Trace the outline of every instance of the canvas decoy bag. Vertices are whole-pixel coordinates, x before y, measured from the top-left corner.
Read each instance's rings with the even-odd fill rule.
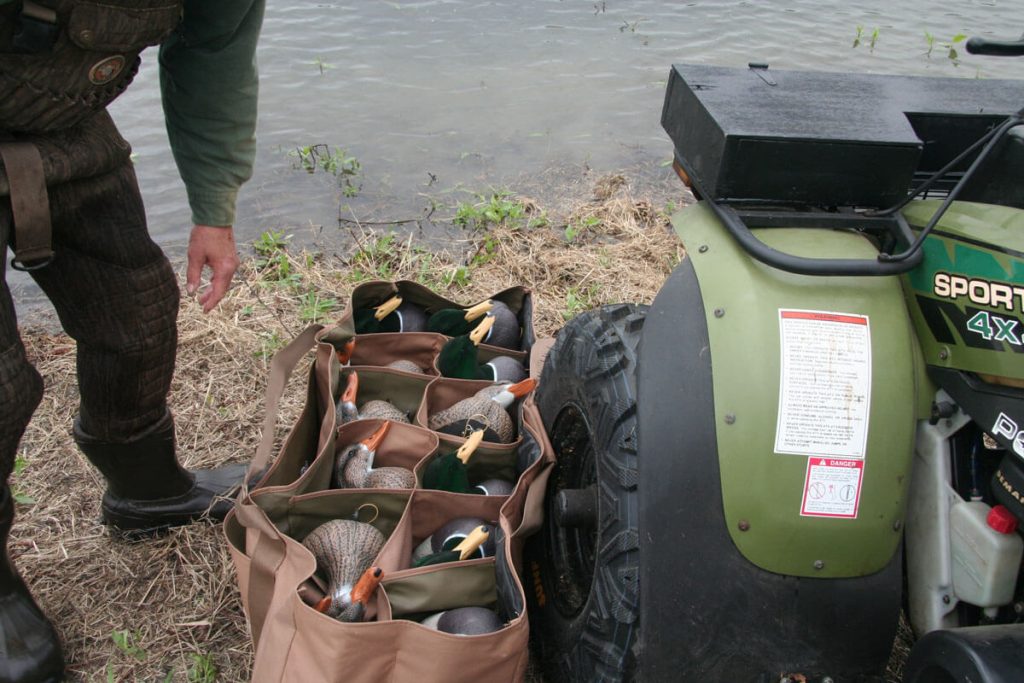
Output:
[[[276,354],[271,367],[262,440],[249,473],[262,473],[257,487],[244,486],[224,528],[254,646],[253,682],[396,682],[521,681],[527,667],[529,626],[522,578],[521,553],[525,538],[538,529],[542,520],[544,492],[554,456],[531,393],[509,408],[516,424],[513,443],[482,443],[469,462],[470,481],[499,477],[515,482],[508,496],[479,495],[422,489],[423,471],[433,459],[457,449],[466,439],[429,430],[426,421],[436,408],[473,393],[485,382],[439,378],[433,361],[447,338],[439,334],[412,332],[359,335],[348,366],[343,366],[336,352],[355,336],[353,312],[394,292],[429,310],[464,306],[440,297],[416,282],[368,282],[356,288],[341,319],[331,328],[310,327]],[[301,543],[310,531],[330,519],[357,519],[374,525],[387,539],[373,563],[385,573],[361,623],[344,623],[315,610],[302,595],[317,577],[316,559]],[[381,425],[381,420],[359,419],[339,426],[335,406],[349,372],[358,372],[360,394],[386,398],[410,417],[411,424],[392,423],[376,453],[374,466],[401,466],[416,473],[416,486],[409,489],[331,488],[335,451],[364,439]],[[486,519],[496,540],[493,556],[412,568],[414,548],[447,522],[462,517]],[[304,407],[276,457],[271,460],[277,405],[292,370],[310,349],[315,349]],[[415,620],[428,613],[465,606],[492,608],[505,625],[499,630],[481,635],[457,635],[430,629]],[[534,344],[530,291],[516,286],[494,295],[509,305],[521,320],[521,346],[515,353],[537,377],[542,360],[530,352]],[[413,360],[424,372],[414,373],[382,367],[397,359]]]

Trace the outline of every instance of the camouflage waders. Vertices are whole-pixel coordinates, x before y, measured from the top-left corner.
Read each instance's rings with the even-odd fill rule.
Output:
[[[14,267],[27,270],[54,304],[64,329],[77,341],[77,373],[81,400],[73,434],[85,455],[109,482],[102,505],[104,521],[123,530],[145,531],[189,522],[205,514],[222,518],[230,504],[217,498],[240,481],[244,466],[192,472],[179,467],[175,454],[174,423],[165,403],[174,368],[179,290],[168,259],[149,236],[127,142],[122,139],[104,108],[128,86],[139,66],[139,51],[166,38],[181,20],[182,0],[38,0],[0,4],[0,242],[15,249]],[[62,680],[63,664],[59,641],[4,553],[0,561],[0,682]],[[42,379],[26,358],[6,280],[0,279],[0,542],[4,549],[14,510],[7,484],[22,433],[42,396]]]

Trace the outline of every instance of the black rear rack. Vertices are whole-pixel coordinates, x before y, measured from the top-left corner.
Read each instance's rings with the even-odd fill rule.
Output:
[[[1024,100],[1024,81],[935,78],[768,70],[765,64],[742,69],[696,65],[674,65],[670,77],[661,122],[675,144],[677,164],[741,246],[757,259],[782,270],[811,275],[893,275],[909,271],[921,263],[920,243],[953,198],[987,201],[985,175],[978,173],[978,158],[988,158],[1019,120],[1017,111]],[[754,237],[750,228],[779,227],[845,228],[875,235],[882,250],[877,260],[805,258],[779,252]],[[944,196],[947,201],[925,229],[916,236],[897,209],[924,187],[927,196]],[[1024,205],[1024,183],[1018,183],[1018,200]],[[782,207],[767,212],[756,207]]]

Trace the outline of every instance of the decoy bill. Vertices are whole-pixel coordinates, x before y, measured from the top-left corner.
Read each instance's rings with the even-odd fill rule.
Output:
[[[491,310],[494,302],[487,300],[465,309],[453,308],[441,309],[428,318],[426,326],[427,331],[443,334],[454,337],[467,334],[472,329],[476,320]]]

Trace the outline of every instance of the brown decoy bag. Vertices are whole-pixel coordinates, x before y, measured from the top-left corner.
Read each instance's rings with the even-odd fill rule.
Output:
[[[522,681],[527,667],[529,626],[523,586],[521,552],[525,538],[540,528],[544,494],[554,455],[531,393],[509,408],[517,430],[514,444],[482,443],[467,467],[470,483],[497,477],[514,483],[508,496],[464,494],[422,489],[423,472],[432,460],[459,447],[466,439],[429,430],[424,421],[434,403],[447,401],[479,383],[438,378],[432,361],[446,337],[429,333],[379,333],[360,336],[348,366],[341,363],[336,352],[353,336],[352,311],[358,306],[396,291],[422,305],[457,306],[415,283],[371,283],[357,287],[348,310],[333,329],[309,328],[275,356],[269,376],[263,438],[250,469],[253,488],[245,485],[224,527],[254,645],[253,682],[393,682]],[[302,541],[315,527],[331,519],[354,519],[374,525],[386,539],[372,564],[383,569],[383,579],[360,622],[341,622],[312,607],[323,593],[323,576]],[[349,372],[358,372],[360,396],[385,399],[409,416],[410,424],[392,423],[376,451],[374,466],[401,466],[415,473],[415,484],[409,489],[331,488],[335,454],[375,432],[383,422],[379,419],[358,419],[341,424],[336,406]],[[485,519],[494,537],[493,556],[413,568],[413,550],[447,521],[463,517]],[[278,404],[291,372],[312,347],[316,351],[309,372],[304,408],[270,466]],[[418,623],[426,615],[460,607],[483,607],[495,612],[503,627],[480,635],[451,634]],[[515,288],[499,294],[524,319],[522,358],[526,359],[533,344],[529,290]],[[423,374],[382,366],[400,358],[419,365]],[[530,373],[539,376],[540,363],[536,357]]]

